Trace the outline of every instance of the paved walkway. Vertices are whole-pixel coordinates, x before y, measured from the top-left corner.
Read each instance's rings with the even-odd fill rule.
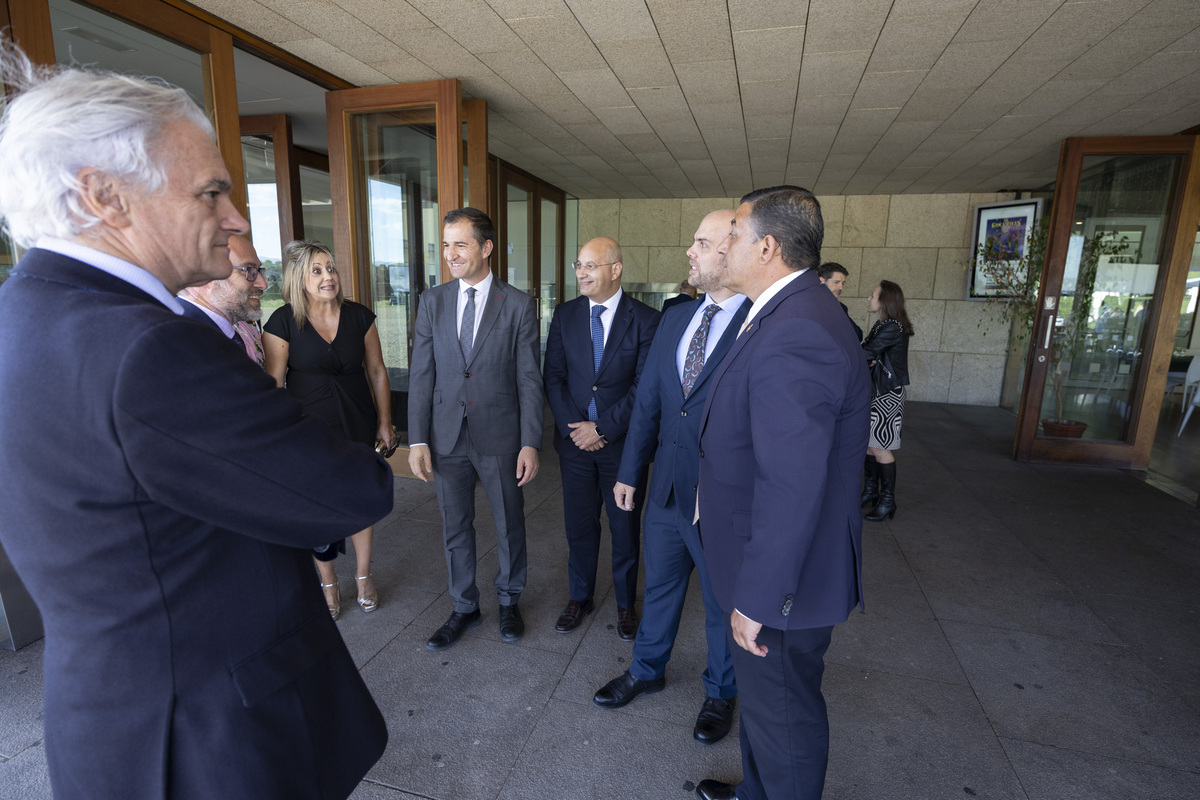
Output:
[[[1200,512],[1119,470],[1014,464],[1009,457],[1014,417],[998,409],[912,403],[907,409],[895,521],[868,525],[864,538],[867,610],[835,630],[825,681],[832,730],[827,800],[918,800],[963,797],[1104,800],[1196,800],[1200,788]],[[387,718],[392,737],[387,752],[355,794],[356,800],[581,800],[595,798],[690,798],[693,785],[705,776],[736,780],[741,772],[736,734],[709,748],[691,741],[691,727],[704,695],[698,676],[704,665],[702,613],[695,582],[663,693],[641,697],[620,711],[601,711],[590,705],[593,691],[626,668],[632,647],[615,636],[615,603],[607,596],[578,632],[560,636],[552,627],[567,595],[557,462],[547,447],[540,475],[527,494],[531,579],[521,602],[529,632],[515,645],[500,642],[494,605],[484,605],[484,623],[442,654],[425,651],[424,641],[450,612],[433,487],[410,480],[397,481],[395,512],[379,528],[374,572],[383,604],[370,616],[349,605],[339,626]],[[0,798],[49,799],[41,737],[41,643],[15,653],[0,650]],[[495,570],[493,523],[479,495],[483,585]],[[354,592],[351,568],[341,565],[343,597]]]

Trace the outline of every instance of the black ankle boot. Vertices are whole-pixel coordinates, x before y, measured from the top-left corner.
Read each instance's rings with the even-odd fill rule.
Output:
[[[881,490],[878,504],[872,512],[865,517],[868,521],[880,521],[893,518],[896,510],[894,494],[896,479],[896,465],[894,461],[890,463],[879,463],[878,468],[881,480]]]
[[[867,454],[865,458],[864,469],[864,487],[862,492],[860,505],[866,507],[875,505],[879,498],[879,480],[878,463],[875,456]]]

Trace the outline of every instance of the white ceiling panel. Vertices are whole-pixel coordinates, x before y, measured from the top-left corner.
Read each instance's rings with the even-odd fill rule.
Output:
[[[1200,124],[1200,18],[1196,0],[620,0],[221,0],[192,2],[352,83],[364,86],[458,76],[466,96],[489,100],[492,152],[535,175],[552,176],[564,190],[582,197],[737,195],[759,180],[799,179],[825,192],[990,191],[1046,185],[1053,180],[1059,144],[1064,136],[1173,134]],[[247,113],[294,113],[297,120],[324,113],[321,94],[291,97],[267,75],[238,74]]]

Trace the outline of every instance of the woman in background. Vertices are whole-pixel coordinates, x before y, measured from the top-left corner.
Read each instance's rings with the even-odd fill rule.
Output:
[[[263,329],[264,370],[304,406],[305,414],[325,420],[335,434],[370,446],[379,441],[391,449],[396,443],[391,421],[390,387],[373,312],[361,304],[345,300],[331,251],[319,242],[297,241],[287,245],[282,293],[285,305],[275,311]],[[378,597],[370,574],[373,526],[353,535],[358,603],[367,612],[377,609]],[[340,594],[332,559],[346,550],[343,539],[314,554],[329,611],[335,620],[340,614]]]
[[[915,333],[906,312],[902,289],[895,283],[883,280],[873,291],[868,300],[868,311],[878,317],[863,343],[870,367],[873,387],[868,452],[865,459],[865,484],[862,496],[862,506],[874,505],[874,509],[866,516],[866,520],[877,521],[894,517],[896,507],[894,494],[896,479],[894,451],[900,449],[902,420],[906,386],[909,382],[907,363],[908,340]]]

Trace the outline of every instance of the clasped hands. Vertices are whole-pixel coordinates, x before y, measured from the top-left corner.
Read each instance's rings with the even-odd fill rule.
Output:
[[[573,443],[583,451],[596,451],[604,447],[607,441],[596,434],[596,423],[592,421],[583,421],[567,424],[572,430],[570,437]]]

